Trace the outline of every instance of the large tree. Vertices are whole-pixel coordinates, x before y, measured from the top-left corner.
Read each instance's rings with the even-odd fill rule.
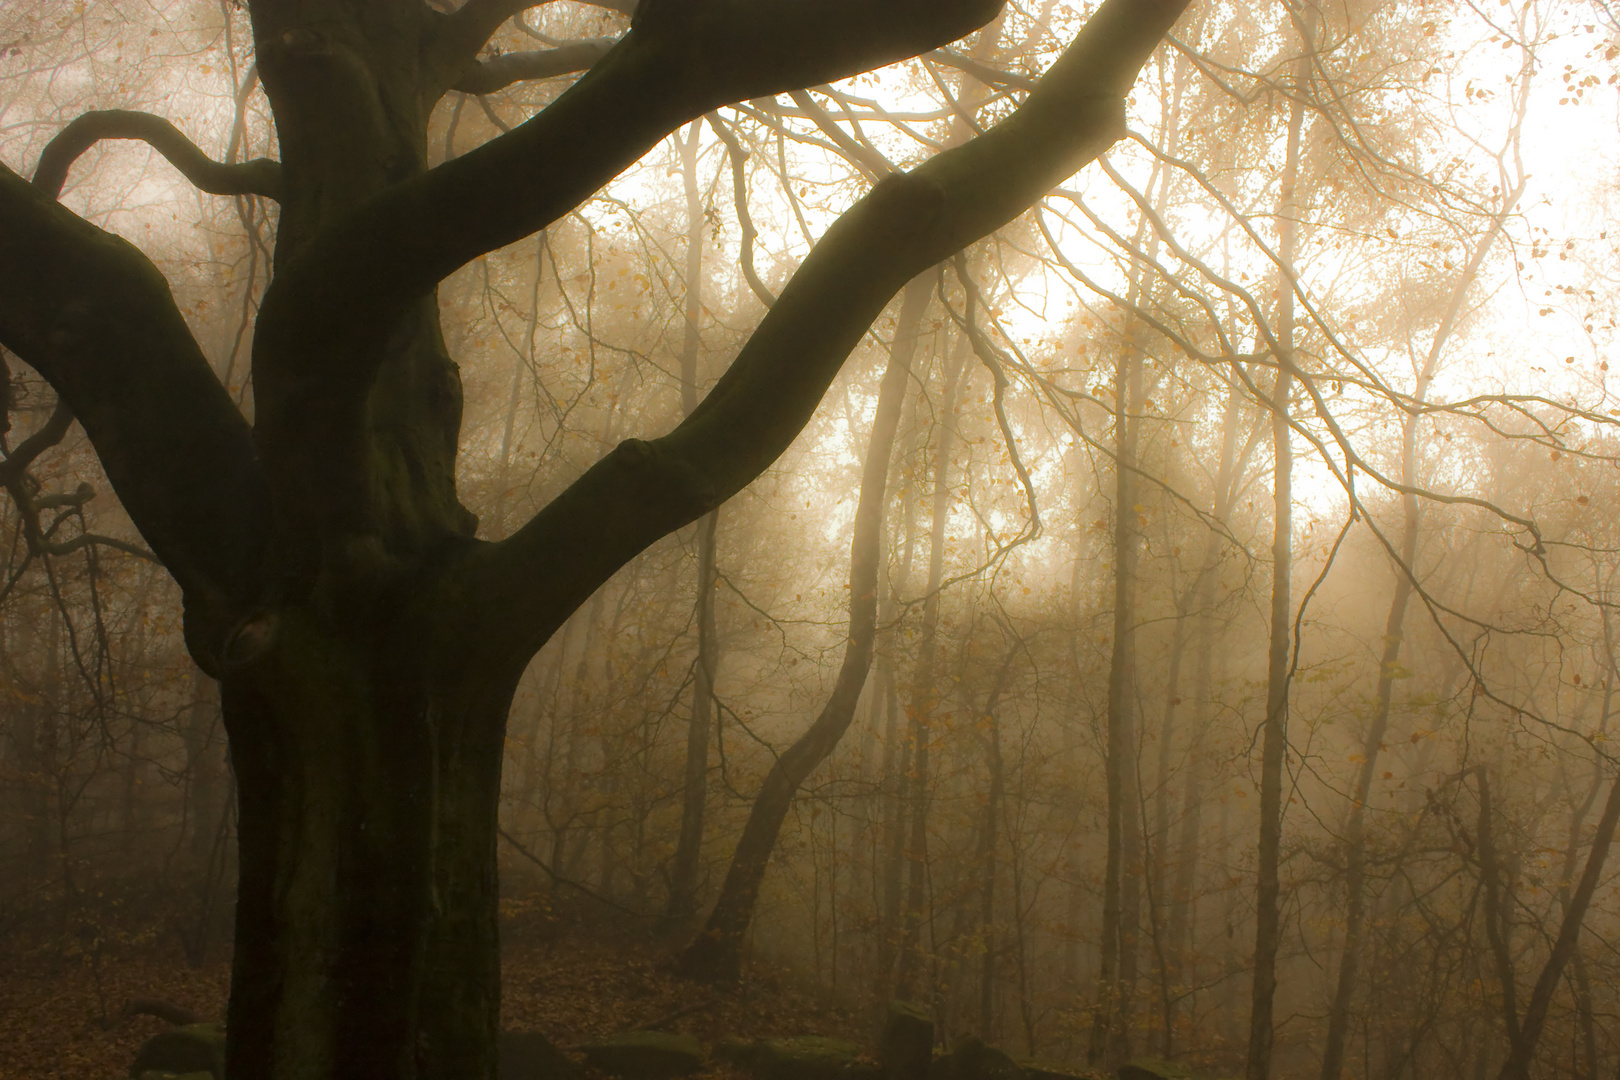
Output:
[[[480,543],[454,486],[462,391],[440,332],[435,286],[460,265],[555,222],[679,126],[725,103],[826,83],[946,44],[990,20],[997,0],[645,0],[617,44],[480,60],[486,42],[526,0],[468,0],[448,14],[418,0],[249,0],[258,69],[274,112],[280,161],[215,164],[163,119],[125,112],[89,113],[62,132],[26,179],[0,164],[0,342],[46,378],[86,431],[129,516],[184,593],[188,648],[217,680],[239,783],[241,865],[227,1058],[230,1077],[492,1077],[499,1002],[495,845],[502,744],[512,690],[529,659],[591,592],[636,553],[737,493],[788,446],[871,321],[911,277],[1013,218],[1123,133],[1123,102],[1140,66],[1189,0],[1108,0],[1012,115],[984,135],[880,182],[825,233],[715,388],[674,430],[654,440],[627,439],[505,541]],[[99,229],[54,202],[72,162],[97,139],[145,138],[205,191],[257,193],[279,202],[274,274],[254,327],[251,423],[220,384],[156,268],[133,244]],[[426,133],[434,103],[454,89],[481,91],[526,74],[574,69],[596,63],[547,109],[475,150],[430,169]]]

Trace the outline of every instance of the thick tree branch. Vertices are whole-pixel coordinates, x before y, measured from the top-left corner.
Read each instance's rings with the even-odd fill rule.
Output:
[[[676,128],[722,104],[835,80],[934,48],[970,32],[993,16],[1003,0],[697,0],[677,7],[673,0],[658,0],[640,9],[631,29],[607,55],[545,111],[508,134],[388,190],[309,243],[281,272],[264,297],[255,351],[256,394],[262,416],[277,409],[338,377],[355,393],[364,393],[373,372],[356,368],[355,356],[378,356],[365,343],[385,334],[414,301],[463,263],[542,229],[585,199]]]
[[[0,341],[48,380],[85,429],[127,511],[154,552],[186,592],[189,615],[209,611],[215,620],[253,594],[258,552],[268,516],[268,498],[249,428],[216,378],[190,332],[161,273],[132,245],[89,224],[0,164]]]
[[[452,88],[460,92],[481,95],[491,93],[521,81],[546,79],[587,70],[605,56],[618,39],[598,38],[573,43],[551,49],[511,53],[475,63],[464,72]]]
[[[1143,63],[1185,7],[1188,0],[1107,0],[1018,111],[989,132],[959,147],[943,152],[910,173],[889,176],[837,221],[812,251],[718,385],[677,429],[655,442],[628,441],[612,452],[506,542],[477,550],[470,568],[479,626],[451,630],[481,644],[496,639],[511,652],[503,661],[520,665],[553,630],[556,613],[570,611],[625,561],[659,537],[689,522],[746,485],[782,453],[806,423],[848,354],[886,303],[911,277],[1015,218],[1124,133],[1123,100]]]
[[[220,195],[256,194],[277,200],[282,182],[279,163],[263,158],[232,165],[213,161],[169,121],[148,113],[124,110],[98,110],[77,117],[50,141],[36,168],[33,184],[54,199],[60,194],[72,163],[98,141],[109,139],[139,140],[147,143],[179,170],[188,181],[206,193]]]

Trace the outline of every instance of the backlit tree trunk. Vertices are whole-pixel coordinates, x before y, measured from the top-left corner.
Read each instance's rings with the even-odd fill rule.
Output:
[[[906,887],[894,992],[902,999],[911,999],[918,991],[917,981],[922,962],[930,785],[929,754],[933,715],[938,706],[936,659],[939,610],[949,499],[950,456],[955,436],[955,412],[968,346],[966,336],[958,338],[946,360],[931,473],[933,485],[928,575],[919,634],[918,654],[907,707],[910,720],[911,768],[908,773],[908,818],[910,833],[905,853]]]
[[[1238,437],[1243,391],[1235,377],[1230,385],[1223,415],[1220,458],[1215,479],[1211,518],[1193,592],[1192,629],[1194,660],[1191,719],[1192,733],[1185,767],[1174,879],[1169,887],[1166,980],[1171,987],[1163,1004],[1163,1054],[1171,1057],[1180,1002],[1188,983],[1197,982],[1191,963],[1195,952],[1191,938],[1196,902],[1194,894],[1198,861],[1203,803],[1204,738],[1212,719],[1213,656],[1216,625],[1214,612],[1226,523],[1230,517],[1235,495],[1255,443],[1252,437],[1239,455]]]
[[[1456,285],[1417,376],[1410,408],[1402,418],[1401,479],[1402,532],[1393,570],[1395,582],[1386,619],[1373,714],[1364,739],[1362,756],[1344,833],[1346,895],[1345,932],[1333,999],[1330,1005],[1320,1080],[1339,1080],[1343,1070],[1352,996],[1355,992],[1365,920],[1367,805],[1389,722],[1404,633],[1405,614],[1413,592],[1419,536],[1418,484],[1416,447],[1418,418],[1441,359],[1478,273],[1525,188],[1524,175],[1511,190],[1503,192],[1503,202],[1486,233],[1480,238]],[[1528,95],[1528,68],[1521,78],[1521,112]]]
[[[889,465],[922,318],[931,294],[931,274],[916,278],[905,290],[888,366],[883,378],[867,447],[851,545],[849,637],[842,666],[829,699],[814,723],[777,759],[761,787],[737,845],[719,897],[703,929],[681,956],[681,968],[688,974],[705,979],[734,980],[740,975],[742,945],[778,834],[800,786],[831,753],[849,727],[870,669],[876,628],[878,569],[884,549],[883,536],[888,503],[886,488]]]
[[[697,891],[708,789],[708,747],[715,709],[714,681],[718,664],[718,642],[715,620],[717,533],[719,508],[700,520],[696,536],[697,558],[696,617],[698,635],[691,708],[688,724],[680,835],[670,878],[667,916],[678,923],[695,916],[698,905]],[[692,123],[685,139],[678,139],[687,212],[687,239],[684,280],[685,295],[682,346],[680,356],[682,410],[688,416],[697,406],[698,363],[700,351],[699,319],[702,307],[701,301],[704,222],[696,171],[700,123]]]
[[[1275,331],[1277,372],[1271,402],[1274,464],[1272,570],[1266,705],[1262,736],[1255,951],[1246,1080],[1269,1080],[1274,1037],[1274,1002],[1277,984],[1275,969],[1281,931],[1279,866],[1281,845],[1283,766],[1287,746],[1292,566],[1292,452],[1289,403],[1296,373],[1295,342],[1294,275],[1299,209],[1297,191],[1306,90],[1311,79],[1315,8],[1306,0],[1298,19],[1300,54],[1293,66],[1293,93],[1287,128],[1286,155],[1278,202],[1278,299]]]

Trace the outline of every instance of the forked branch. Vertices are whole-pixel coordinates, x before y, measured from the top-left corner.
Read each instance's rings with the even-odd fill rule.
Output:
[[[910,278],[1013,219],[1124,133],[1124,98],[1148,56],[1185,7],[1188,0],[1107,0],[1018,111],[989,132],[906,173],[889,176],[837,221],[812,251],[715,389],[677,429],[655,442],[628,441],[606,457],[508,541],[480,550],[470,571],[480,625],[449,629],[481,649],[498,640],[505,664],[521,666],[567,613],[636,552],[743,488],[781,454],[809,419],[846,357],[887,302]],[[567,576],[548,569],[568,565]]]
[[[388,331],[406,309],[462,264],[544,228],[582,202],[676,128],[723,104],[833,81],[935,48],[977,29],[1001,8],[1000,0],[652,0],[639,8],[631,29],[584,77],[533,119],[476,149],[388,190],[309,243],[279,274],[264,298],[255,353],[285,366],[277,374],[294,381],[340,370],[347,385],[364,388],[371,373],[348,364],[360,344]]]

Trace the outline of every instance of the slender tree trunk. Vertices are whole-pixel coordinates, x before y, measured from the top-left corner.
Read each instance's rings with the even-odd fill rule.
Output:
[[[1508,1061],[1528,1060],[1529,1054],[1524,1051],[1517,1000],[1516,980],[1511,950],[1511,926],[1509,918],[1512,897],[1503,878],[1496,846],[1490,783],[1486,765],[1474,767],[1478,789],[1479,808],[1476,829],[1478,860],[1481,872],[1484,920],[1499,989],[1502,1017],[1510,1048]],[[1504,1065],[1502,1076],[1511,1076],[1508,1066]]]
[[[1292,611],[1290,580],[1292,565],[1292,457],[1289,400],[1295,377],[1294,270],[1298,228],[1297,186],[1300,164],[1301,133],[1312,62],[1315,10],[1308,1],[1299,18],[1300,52],[1293,71],[1294,94],[1289,112],[1287,148],[1278,206],[1278,239],[1277,373],[1271,405],[1274,464],[1274,535],[1272,547],[1273,574],[1267,677],[1267,698],[1262,745],[1255,954],[1246,1080],[1269,1080],[1272,1058],[1277,955],[1280,943],[1280,893],[1279,870],[1282,816],[1282,784],[1287,735],[1289,646]]]
[[[945,535],[950,503],[950,458],[955,437],[955,411],[969,346],[966,336],[959,338],[946,362],[932,475],[934,485],[930,537],[929,571],[919,634],[919,651],[910,697],[912,765],[908,780],[910,840],[906,851],[907,885],[895,984],[898,997],[912,999],[921,959],[926,892],[928,807],[930,791],[929,754],[933,714],[938,705],[936,659],[940,588],[942,584]]]
[[[696,537],[698,562],[696,613],[698,645],[691,712],[687,732],[682,811],[678,845],[671,871],[667,916],[676,926],[695,916],[699,906],[698,889],[708,785],[708,749],[714,714],[714,680],[719,660],[714,608],[717,525],[720,511],[718,507],[699,521]],[[692,122],[685,139],[678,139],[686,198],[687,220],[684,327],[681,356],[681,391],[683,414],[689,416],[697,406],[704,220],[696,169],[701,122]]]
[[[1229,387],[1223,415],[1222,444],[1212,500],[1212,522],[1207,534],[1193,594],[1192,627],[1194,658],[1191,735],[1185,767],[1175,875],[1170,889],[1167,952],[1171,969],[1165,980],[1172,985],[1163,1004],[1163,1055],[1173,1057],[1175,1027],[1184,984],[1189,981],[1196,876],[1203,805],[1202,779],[1204,738],[1211,721],[1212,672],[1215,631],[1214,608],[1224,541],[1220,528],[1230,517],[1232,502],[1248,457],[1238,460],[1238,432],[1243,396],[1236,378]]]
[[[540,298],[548,239],[547,231],[541,230],[535,238],[534,274],[530,298],[530,308],[525,329],[526,356],[514,353],[512,378],[502,430],[502,439],[497,473],[491,531],[495,536],[504,537],[511,531],[508,521],[512,482],[511,475],[517,419],[521,403],[525,375],[529,374],[535,359],[535,349],[540,317]],[[488,271],[486,260],[484,264],[486,275]]]
[[[1106,779],[1108,808],[1108,839],[1101,946],[1102,960],[1088,1061],[1093,1064],[1106,1060],[1116,1064],[1130,1056],[1130,1012],[1137,969],[1142,863],[1141,825],[1135,719],[1135,600],[1139,540],[1137,494],[1137,446],[1139,435],[1143,353],[1134,326],[1129,328],[1117,358],[1114,383],[1115,482],[1113,532],[1114,598],[1107,703]],[[1133,273],[1128,297],[1133,305],[1143,295],[1145,270],[1139,261]]]
[[[1394,682],[1397,678],[1405,612],[1413,589],[1408,573],[1415,573],[1418,515],[1415,495],[1403,495],[1403,535],[1395,585],[1387,616],[1374,713],[1366,734],[1358,776],[1345,832],[1346,885],[1345,932],[1335,993],[1329,1012],[1329,1023],[1322,1067],[1322,1080],[1338,1080],[1342,1072],[1350,1003],[1354,994],[1365,918],[1366,854],[1365,814],[1374,775],[1389,720]],[[1403,435],[1404,484],[1414,484],[1414,417],[1408,414]],[[1421,402],[1424,386],[1420,384],[1418,398]]]
[[[1597,1066],[1597,1041],[1591,982],[1584,958],[1584,953],[1578,943],[1571,959],[1578,1028],[1581,1042],[1582,1056],[1576,1060],[1572,1073],[1579,1080],[1594,1080]],[[1572,814],[1561,872],[1558,892],[1561,914],[1564,919],[1568,918],[1572,902],[1571,886],[1575,876],[1584,823],[1602,786],[1603,776],[1601,767],[1594,767],[1592,781],[1584,798]],[[1598,726],[1599,732],[1606,732],[1613,692],[1612,684],[1606,679],[1601,717]],[[1570,786],[1570,776],[1561,765],[1560,776],[1566,788]]]
[[[1552,996],[1567,964],[1576,953],[1583,922],[1597,886],[1620,819],[1620,780],[1612,783],[1581,878],[1564,910],[1557,937],[1528,1000],[1522,1022],[1510,1026],[1510,1051],[1499,1075],[1500,1080],[1528,1080],[1531,1061],[1550,1008]],[[1504,988],[1504,1010],[1513,1008],[1511,994],[1507,992],[1513,983],[1510,966]],[[1500,955],[1507,954],[1506,936],[1501,936]],[[1483,770],[1480,775],[1482,794],[1485,790]],[[1484,858],[1483,832],[1481,845],[1482,865]],[[1482,822],[1486,811],[1482,798]]]
[[[1167,665],[1165,702],[1159,732],[1151,831],[1138,841],[1138,872],[1127,880],[1127,900],[1126,922],[1141,928],[1140,891],[1145,883],[1150,901],[1147,911],[1148,930],[1158,962],[1161,1011],[1167,1014],[1171,992],[1164,931],[1163,907],[1167,902],[1166,874],[1170,808],[1169,780],[1176,738],[1182,662],[1188,635],[1186,612],[1194,590],[1190,584],[1180,599]],[[1168,157],[1179,153],[1182,102],[1190,66],[1184,57],[1159,56],[1160,82],[1166,81],[1166,65],[1170,67],[1168,95],[1160,125],[1161,142]],[[1150,227],[1145,215],[1138,232],[1147,234],[1146,258],[1138,267],[1130,298],[1136,303],[1150,284],[1146,267],[1157,263],[1161,240],[1157,230]],[[1148,184],[1155,215],[1162,216],[1168,206],[1172,171],[1156,160]],[[1132,949],[1122,958],[1123,1016],[1131,1015],[1138,951]],[[1143,821],[1147,807],[1142,803],[1131,812],[1136,824]],[[1139,773],[1136,756],[1132,753],[1133,772]],[[1144,395],[1139,385],[1134,394],[1140,400]],[[1141,379],[1139,356],[1137,378]],[[1136,694],[1133,677],[1131,693]]]
[[[1016,646],[1006,655],[983,709],[982,721],[988,729],[984,739],[988,780],[984,816],[980,830],[976,866],[981,875],[979,925],[979,934],[982,953],[979,987],[979,1034],[987,1043],[995,1040],[994,994],[997,947],[995,931],[995,903],[997,868],[995,855],[999,824],[998,815],[1004,792],[1004,767],[997,710],[1017,650]],[[975,727],[981,719],[975,716]]]
[[[1371,786],[1386,733],[1404,633],[1404,615],[1414,588],[1419,523],[1417,497],[1411,489],[1417,487],[1416,435],[1419,412],[1475,279],[1525,189],[1525,178],[1521,175],[1512,189],[1502,193],[1503,202],[1460,275],[1415,381],[1413,405],[1404,415],[1402,429],[1402,482],[1408,490],[1402,493],[1402,531],[1393,592],[1387,617],[1373,716],[1364,743],[1361,766],[1345,830],[1346,900],[1346,927],[1334,997],[1331,1004],[1320,1080],[1339,1080],[1342,1073],[1351,1002],[1355,990],[1364,925],[1366,862],[1365,814]],[[1521,79],[1519,120],[1528,97],[1528,70]],[[1517,145],[1517,123],[1512,138]]]
[[[905,812],[909,799],[910,750],[909,731],[902,735],[898,689],[893,671],[888,669],[885,673],[884,696],[885,700],[884,801],[883,830],[880,842],[883,866],[881,877],[876,968],[873,986],[874,995],[881,1003],[892,993],[901,935],[900,930],[905,833]]]
[[[1082,999],[1087,992],[1096,993],[1096,986],[1082,986],[1082,936],[1080,929],[1093,880],[1088,870],[1087,854],[1079,843],[1069,843],[1065,859],[1065,872],[1069,878],[1066,899],[1064,957],[1064,978],[1066,991]],[[1077,520],[1073,536],[1074,551],[1069,584],[1072,624],[1067,643],[1071,685],[1069,710],[1077,713],[1084,702],[1084,677],[1080,658],[1079,643],[1088,607],[1082,600],[1084,573],[1091,567],[1089,529]],[[1086,805],[1079,780],[1081,756],[1085,753],[1081,736],[1083,721],[1077,715],[1061,726],[1063,759],[1061,807],[1065,834],[1073,836],[1082,826]],[[1078,506],[1087,493],[1081,488],[1073,495]]]
[[[1577,944],[1572,957],[1572,962],[1575,984],[1576,1007],[1580,1033],[1583,1067],[1573,1070],[1576,1080],[1596,1080],[1598,1063],[1598,1042],[1592,985],[1583,950]]]
[[[890,649],[881,670],[885,713],[882,852],[883,856],[878,932],[878,949],[872,994],[882,1006],[893,991],[902,936],[903,876],[911,767],[911,750],[909,722],[902,731],[902,714],[894,649],[895,595],[909,588],[917,544],[917,518],[913,476],[916,470],[904,467],[901,474],[906,478],[899,495],[904,536],[894,585],[883,600],[887,613],[883,618]],[[907,449],[897,455],[897,462],[913,459],[926,397],[920,393],[913,398]]]
[[[719,897],[702,932],[684,951],[679,965],[687,975],[714,980],[736,980],[740,975],[742,946],[775,841],[799,787],[836,746],[851,722],[870,668],[876,627],[878,568],[883,554],[883,527],[888,505],[885,485],[922,316],[929,302],[931,273],[914,280],[905,291],[890,359],[884,376],[866,454],[852,540],[850,580],[850,631],[844,661],[831,695],[814,724],[779,757],[765,779],[740,838]]]

